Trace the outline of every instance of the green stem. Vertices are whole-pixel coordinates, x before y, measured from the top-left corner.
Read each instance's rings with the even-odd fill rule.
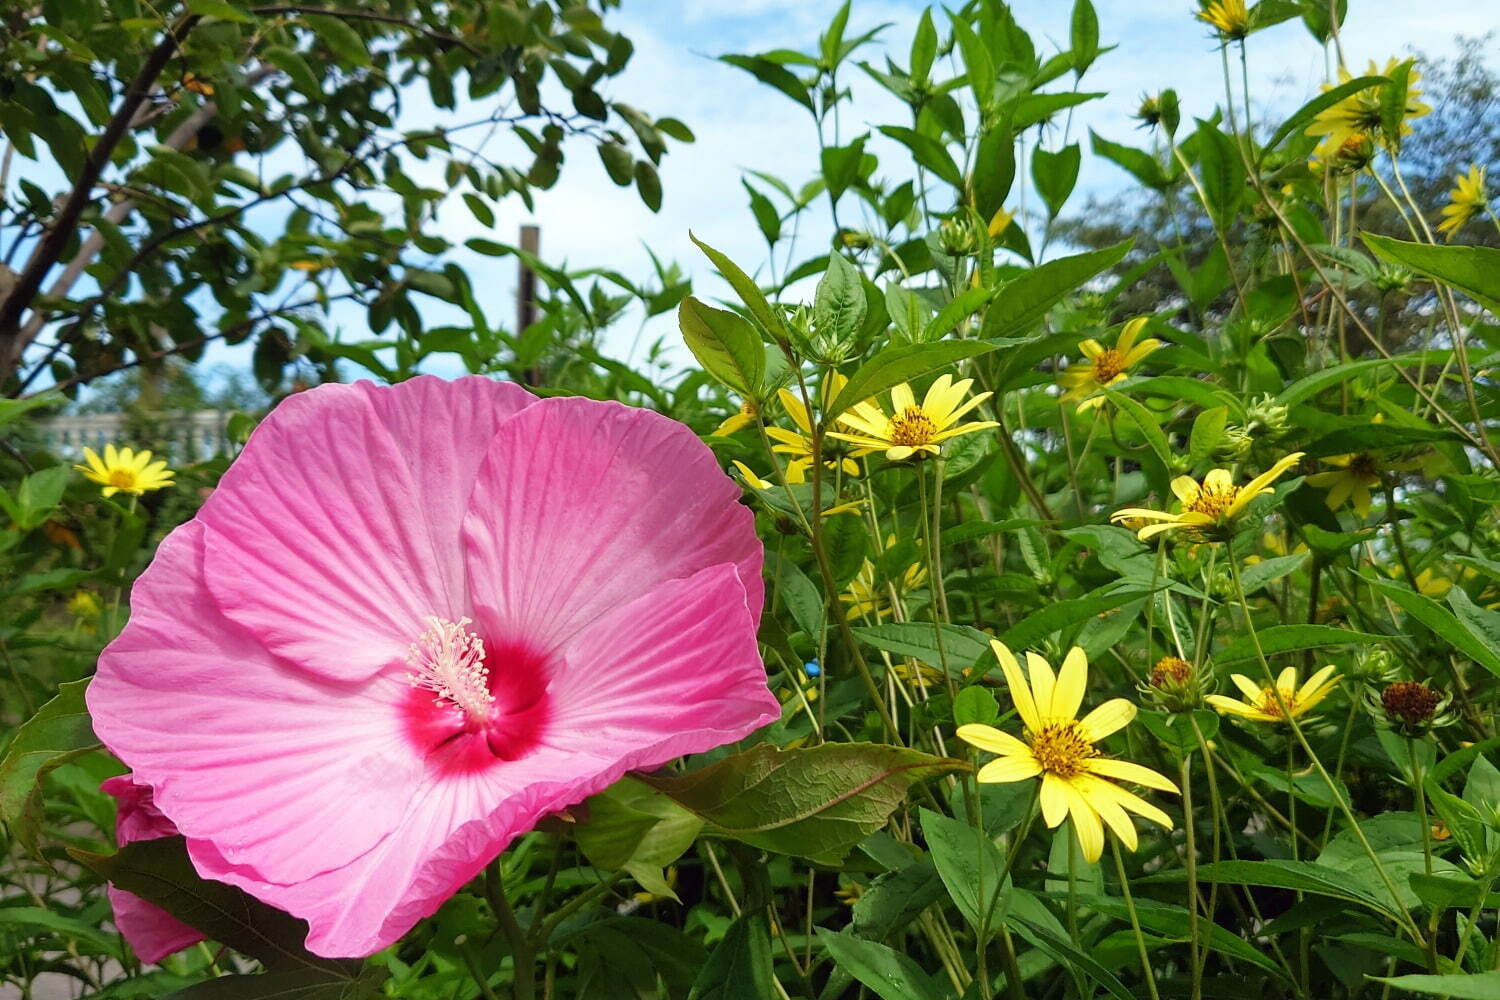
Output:
[[[1139,956],[1146,983],[1152,1000],[1160,1000],[1147,948],[1131,892],[1117,840],[1113,836],[1109,838],[1122,893],[1138,948]]]
[[[521,926],[506,896],[504,888],[501,857],[496,857],[485,870],[485,893],[511,949],[513,970],[512,975],[512,994],[515,1000],[535,1000],[535,964],[536,956],[532,938]]]
[[[1184,814],[1185,848],[1184,857],[1188,888],[1188,902],[1190,938],[1190,967],[1192,978],[1191,1000],[1202,1000],[1202,969],[1200,965],[1199,928],[1199,888],[1197,875],[1195,817],[1192,795],[1191,772],[1191,751],[1184,752],[1179,770],[1180,785]]]

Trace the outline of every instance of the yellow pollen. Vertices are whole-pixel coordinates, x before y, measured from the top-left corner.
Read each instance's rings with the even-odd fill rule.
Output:
[[[1297,712],[1297,701],[1295,692],[1284,693],[1281,700],[1285,703],[1287,712],[1284,714],[1275,693],[1270,687],[1262,690],[1258,709],[1265,714],[1278,718],[1284,718],[1288,715],[1295,716]]]
[[[930,417],[918,406],[908,406],[899,414],[890,419],[887,438],[895,445],[910,447],[917,447],[930,444],[936,433],[936,426]]]
[[[137,484],[134,472],[128,469],[117,468],[110,471],[108,475],[109,485],[124,490],[134,489]]]
[[[1063,722],[1048,723],[1035,733],[1028,731],[1028,739],[1032,753],[1044,770],[1061,778],[1071,778],[1083,770],[1085,761],[1098,755],[1098,751],[1082,734],[1080,725],[1075,719]]]
[[[1231,485],[1220,489],[1200,486],[1197,494],[1192,501],[1185,505],[1185,510],[1206,515],[1215,520],[1221,519],[1226,513],[1237,497],[1239,489],[1237,486]]]
[[[427,629],[410,647],[405,661],[412,671],[408,676],[412,686],[432,692],[438,705],[456,708],[470,721],[480,723],[488,721],[494,697],[489,688],[489,678],[482,638],[467,629],[472,621],[465,617],[455,622],[429,616]]]
[[[1095,358],[1093,364],[1095,381],[1101,384],[1108,384],[1124,372],[1126,366],[1124,357],[1117,349],[1111,348],[1105,350]]]

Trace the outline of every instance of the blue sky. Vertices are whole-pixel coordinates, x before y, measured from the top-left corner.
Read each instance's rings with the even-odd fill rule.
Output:
[[[748,210],[740,179],[751,169],[775,173],[797,188],[815,174],[818,154],[811,119],[801,107],[714,57],[783,47],[810,50],[839,5],[838,0],[627,0],[610,18],[635,43],[635,57],[609,93],[658,116],[677,116],[697,133],[694,145],[674,144],[663,165],[664,205],[653,215],[630,190],[613,186],[588,145],[571,146],[569,162],[554,190],[538,193],[534,212],[513,198],[500,207],[493,230],[480,226],[455,196],[445,207],[440,231],[456,244],[475,235],[512,243],[522,222],[541,225],[544,257],[576,267],[607,266],[641,279],[652,273],[646,246],[689,270],[702,297],[728,294],[687,238],[690,230],[753,269],[766,250]],[[1193,18],[1194,0],[1095,0],[1103,44],[1118,46],[1098,59],[1081,86],[1109,96],[1078,108],[1068,136],[1055,129],[1044,140],[1050,149],[1080,138],[1086,146],[1079,185],[1068,208],[1079,210],[1089,195],[1107,197],[1132,183],[1118,168],[1087,154],[1088,128],[1117,141],[1144,145],[1149,141],[1130,118],[1142,94],[1173,86],[1183,98],[1183,119],[1208,115],[1224,96],[1218,51],[1206,28]],[[1435,56],[1451,53],[1454,35],[1500,30],[1500,0],[1350,0],[1350,16],[1341,39],[1353,68],[1420,50]],[[1252,91],[1268,114],[1289,111],[1316,91],[1329,72],[1330,58],[1297,20],[1252,35],[1248,54]],[[893,0],[854,0],[850,34],[889,22],[878,43],[859,57],[881,65],[885,44],[902,65],[923,3]],[[844,78],[856,100],[842,115],[842,142],[887,123],[905,123],[905,110],[852,65]],[[515,262],[460,252],[493,323],[509,326],[514,316]],[[1071,0],[1017,0],[1012,7],[1044,56],[1067,46]],[[819,225],[804,226],[795,259],[813,257],[827,247],[826,211],[818,212]],[[629,318],[606,340],[606,352],[623,357],[636,339],[637,322]],[[362,309],[336,312],[345,340],[365,338]],[[419,129],[435,120],[414,96],[400,125]],[[650,323],[641,341],[677,339],[668,315]],[[896,168],[898,147],[876,134],[867,147]],[[209,351],[209,362],[246,363],[246,350],[221,348]],[[280,214],[266,213],[255,224],[274,227]],[[434,302],[435,323],[454,320]],[[454,375],[458,369],[438,362],[433,370]],[[1048,89],[1067,89],[1068,77]]]

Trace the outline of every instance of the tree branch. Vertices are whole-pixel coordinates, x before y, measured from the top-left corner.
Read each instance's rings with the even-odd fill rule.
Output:
[[[138,112],[154,88],[157,79],[184,39],[200,19],[200,15],[188,14],[174,24],[147,57],[104,130],[90,148],[82,169],[66,201],[46,230],[11,291],[0,305],[0,380],[7,379],[19,362],[24,344],[20,322],[22,315],[37,295],[47,274],[59,258],[76,229],[84,210],[92,201],[94,188],[117,145],[129,129]]]

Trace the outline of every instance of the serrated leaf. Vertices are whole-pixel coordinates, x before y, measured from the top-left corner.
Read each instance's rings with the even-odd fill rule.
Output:
[[[1387,642],[1392,636],[1365,633],[1327,625],[1303,624],[1266,627],[1258,630],[1256,635],[1261,649],[1267,657],[1302,650],[1352,644],[1366,645]],[[1255,645],[1250,636],[1243,636],[1227,644],[1214,658],[1218,664],[1225,665],[1258,660]]]
[[[710,375],[730,389],[749,399],[757,398],[764,370],[765,356],[759,335],[739,314],[710,307],[690,295],[681,300],[678,310],[679,326],[685,342],[696,359]]]
[[[820,864],[836,865],[863,838],[882,826],[916,783],[945,773],[967,769],[967,763],[900,747],[866,743],[827,743],[815,747],[786,750],[763,744],[682,776],[639,776],[641,781],[662,792],[704,820],[706,832],[735,839],[766,850],[806,858]]]
[[[36,714],[17,729],[0,760],[0,817],[13,837],[29,850],[35,851],[38,828],[35,804],[39,793],[38,783],[48,771],[101,745],[93,732],[84,697],[88,680],[61,683],[57,695],[40,707]]]

